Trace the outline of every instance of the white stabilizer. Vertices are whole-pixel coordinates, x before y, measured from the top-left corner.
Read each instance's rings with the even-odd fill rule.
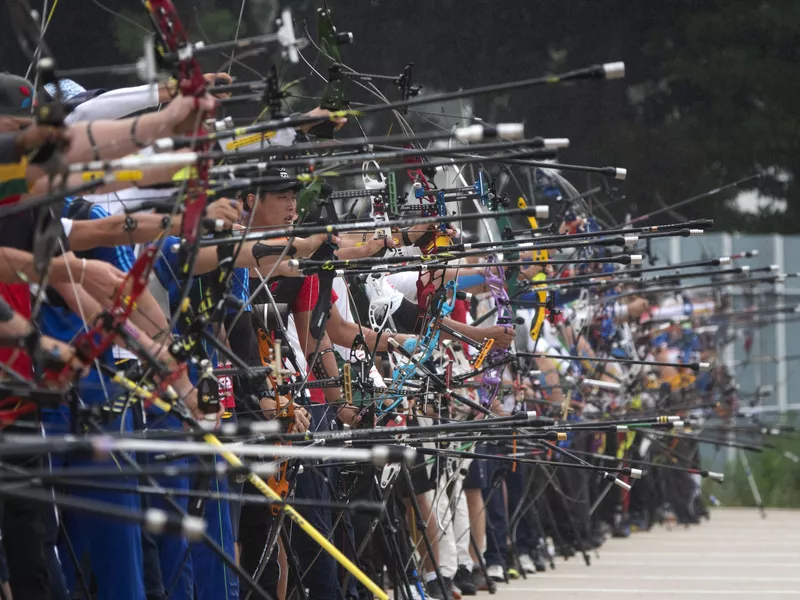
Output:
[[[171,152],[175,149],[175,145],[172,138],[161,138],[156,140],[152,145],[152,147],[155,153],[160,153]]]
[[[603,64],[603,70],[605,74],[606,79],[616,79],[625,77],[625,63],[621,61],[616,62],[608,63]]]
[[[620,180],[625,180],[627,177],[627,169],[623,168],[615,168],[615,179]]]
[[[216,132],[226,131],[234,128],[234,123],[232,117],[228,116],[221,120],[215,121],[213,127]]]
[[[722,266],[726,266],[731,264],[732,260],[730,257],[726,256],[724,257],[720,257],[719,260],[719,265]]]
[[[153,508],[149,508],[144,513],[144,521],[145,529],[154,534],[160,534],[164,532],[168,516],[166,512],[162,510]]]
[[[454,129],[454,137],[460,141],[467,142],[478,142],[483,140],[484,134],[484,128],[480,125],[477,124],[469,126]]]
[[[705,234],[704,230],[700,229],[690,229],[690,237],[701,236]]]
[[[634,254],[630,255],[630,264],[633,265],[641,265],[643,261],[643,255],[639,254]]]
[[[630,469],[631,473],[630,476],[634,479],[640,479],[643,475],[643,471],[640,469],[632,468]]]
[[[198,153],[194,152],[176,153],[142,156],[144,155],[133,155],[110,161],[92,161],[85,163],[79,163],[70,165],[70,172],[76,172],[100,170],[118,170],[137,169],[145,167],[166,166],[186,166],[195,163],[198,159]]]
[[[680,420],[672,422],[673,429],[681,429],[684,427],[685,423],[683,420]]]
[[[536,205],[536,217],[541,219],[545,219],[549,218],[549,205]]]
[[[630,491],[632,486],[617,478],[614,480],[614,484],[621,488],[622,489],[628,491]]]
[[[527,411],[527,419],[529,420],[533,420],[537,418],[537,416],[538,416],[536,411]]]
[[[258,421],[250,424],[249,427],[253,433],[257,434],[261,434],[277,432],[280,428],[280,424],[276,421]]]
[[[711,472],[708,473],[708,477],[716,481],[720,482],[720,483],[724,481],[724,473],[714,472],[709,471]]]
[[[711,363],[707,362],[702,362],[698,363],[699,366],[698,371],[703,372],[707,372],[711,370]]]
[[[203,536],[206,530],[206,524],[205,520],[199,517],[191,516],[187,516],[182,519],[181,525],[182,535],[190,541],[199,541]]]
[[[617,425],[616,427],[616,431],[619,432],[627,432],[628,430],[628,426],[626,425]]]
[[[667,417],[667,421],[670,422],[675,422],[681,420],[680,416],[674,415],[672,415]]]
[[[634,246],[638,243],[639,237],[635,235],[623,235],[625,247],[630,247]]]
[[[509,139],[522,139],[524,134],[524,124],[520,123],[500,123],[496,125],[497,137]]]
[[[570,145],[570,140],[567,138],[544,138],[544,148],[553,149],[568,148]]]
[[[582,385],[586,385],[603,389],[614,391],[619,391],[623,387],[619,383],[593,379],[581,379],[580,382]]]
[[[779,265],[775,264],[773,264],[769,266],[769,270],[772,272],[779,272],[780,268]]]

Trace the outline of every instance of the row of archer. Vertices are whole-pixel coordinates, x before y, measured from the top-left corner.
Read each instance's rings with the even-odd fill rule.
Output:
[[[533,457],[514,460],[541,462],[540,450],[563,459],[567,450],[549,448],[579,426],[513,409],[506,417],[474,419],[500,412],[509,378],[521,377],[512,400],[582,412],[583,401],[563,376],[583,361],[591,376],[579,385],[629,394],[614,366],[596,375],[597,364],[647,364],[655,369],[700,370],[706,361],[640,360],[635,353],[617,359],[581,325],[558,330],[555,299],[535,270],[569,264],[633,264],[639,235],[695,235],[697,230],[681,224],[654,231],[599,232],[579,225],[568,240],[559,227],[525,243],[517,237],[479,242],[448,239],[448,202],[479,201],[486,220],[541,216],[537,209],[501,210],[482,179],[433,191],[430,156],[443,156],[440,166],[542,157],[549,143],[541,138],[521,139],[521,127],[467,127],[445,135],[405,136],[405,141],[499,138],[497,143],[461,147],[464,158],[449,149],[346,150],[346,142],[304,142],[276,148],[265,130],[292,141],[322,119],[341,125],[346,115],[324,109],[242,130],[205,132],[215,105],[202,87],[220,76],[203,77],[185,46],[158,53],[181,63],[177,81],[85,96],[63,124],[46,122],[66,96],[51,64],[41,64],[44,83],[53,78],[54,102],[38,102],[38,126],[15,119],[16,183],[25,196],[28,184],[44,187],[4,212],[4,240],[20,240],[4,252],[13,289],[3,295],[22,309],[9,317],[7,335],[19,345],[4,363],[8,377],[5,422],[23,431],[3,445],[5,455],[51,456],[62,463],[46,475],[28,462],[14,477],[27,485],[5,493],[15,508],[34,500],[63,508],[64,533],[40,542],[48,554],[59,536],[60,556],[92,556],[89,572],[77,560],[64,563],[70,590],[100,588],[101,594],[233,597],[242,583],[259,597],[277,596],[290,584],[297,595],[336,597],[358,584],[379,596],[380,562],[369,567],[366,535],[335,545],[324,535],[344,522],[378,536],[398,593],[448,595],[451,582],[469,589],[462,563],[443,558],[442,531],[455,524],[436,517],[442,495],[438,484],[451,480],[439,466],[419,459],[408,469],[391,449],[400,441],[413,443],[455,417],[447,403],[462,407],[464,422],[438,443],[457,443],[456,431],[473,438],[484,428],[495,441],[508,434],[514,451],[534,440]],[[378,172],[412,171],[413,196],[421,198],[421,215],[390,219],[381,214],[371,166],[352,169],[370,189],[357,192],[370,201],[370,220],[337,223],[336,191],[323,188],[319,180],[342,178],[347,164],[380,160]],[[597,304],[614,329],[651,304],[637,291],[630,303],[594,273],[577,273],[593,288],[606,288]],[[531,288],[535,315],[530,353],[513,352],[516,268]],[[468,282],[489,294],[496,324],[464,324],[466,307],[456,305]],[[474,560],[487,588],[497,573],[481,546],[501,547],[505,534],[480,535],[481,509],[474,525]],[[401,508],[408,501],[426,549],[417,568],[408,535],[391,534],[406,523]],[[505,462],[490,452],[420,447],[417,455],[450,453],[479,466]],[[5,540],[37,550],[35,515],[25,515],[27,529],[7,527]],[[465,498],[488,503],[499,478],[480,474]],[[149,6],[165,37],[177,34],[168,2]],[[413,415],[441,423],[390,434],[378,422],[394,425]],[[562,80],[618,76],[619,66],[603,65],[573,72]],[[41,584],[41,574],[11,562],[11,585]],[[232,481],[218,476],[217,459],[188,460],[211,447],[231,465]],[[185,145],[189,152],[115,159],[153,143],[157,150]],[[119,118],[153,107],[180,91],[166,110],[126,120],[99,122],[93,115]],[[613,473],[642,474],[638,467],[595,467],[612,485],[629,486]],[[41,406],[48,433],[43,442],[25,426]],[[378,475],[363,466],[346,473],[352,462],[396,457]],[[154,271],[170,309],[163,312],[145,284]],[[330,447],[334,440],[368,437],[373,450]],[[78,516],[82,509],[131,523],[105,526]],[[218,379],[233,375],[233,406],[224,406]],[[395,500],[395,507],[358,522],[385,494]],[[366,503],[330,487],[331,480],[347,489],[361,484]],[[86,457],[87,448],[104,459],[116,480],[98,483],[105,463]],[[587,419],[588,429],[603,431],[630,425]],[[594,309],[581,306],[572,320],[595,324]],[[577,250],[572,259],[542,257],[542,250]],[[449,262],[481,256],[490,264],[444,266]],[[225,411],[231,413],[217,436],[207,431]],[[291,426],[293,433],[264,430],[261,421]],[[257,149],[249,154],[237,143],[254,134]],[[21,273],[39,284],[30,300],[28,283],[14,283]],[[24,97],[36,95],[27,82],[12,82]],[[393,363],[370,375],[381,352]],[[536,369],[505,367],[519,359],[536,362]],[[241,464],[244,456],[279,457],[271,461]],[[630,252],[614,256],[596,250],[616,245]],[[509,256],[513,247],[537,253],[535,258]],[[205,443],[188,445],[184,426]],[[136,257],[129,246],[155,240]],[[296,194],[299,181],[310,192],[301,204]],[[217,354],[232,362],[232,368],[217,369]],[[535,369],[543,373],[539,381],[521,381]],[[36,488],[56,484],[57,497]],[[646,416],[646,425],[675,425]],[[470,366],[458,374],[459,352]],[[53,566],[47,566],[48,580],[58,586]],[[294,442],[279,454],[274,442]],[[97,437],[93,433],[111,430],[122,435]],[[346,466],[316,462],[321,455]],[[334,561],[351,573],[339,578]],[[276,169],[306,166],[300,174]],[[227,235],[238,220],[244,231]],[[39,597],[23,586],[20,597]],[[147,580],[159,566],[161,581]],[[166,530],[182,535],[148,537]],[[289,569],[276,569],[283,554]],[[409,169],[409,159],[427,161]],[[547,308],[555,322],[542,320]]]

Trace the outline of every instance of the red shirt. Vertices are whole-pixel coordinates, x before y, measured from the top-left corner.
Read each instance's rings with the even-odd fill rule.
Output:
[[[467,320],[467,315],[470,308],[469,303],[465,300],[458,300],[458,298],[455,302],[453,311],[450,316],[454,320],[458,322],[466,324]]]
[[[308,312],[312,311],[319,301],[319,280],[316,274],[305,278],[299,292],[292,302],[291,306],[291,310],[293,314]],[[320,388],[311,388],[309,391],[311,402],[315,404],[323,404],[326,402],[323,390]],[[271,291],[275,291],[277,287],[277,282],[270,284]],[[332,290],[332,302],[335,303],[338,297]],[[308,377],[308,381],[316,381],[312,372]],[[302,335],[298,330],[298,336]]]
[[[31,315],[31,308],[30,289],[28,284],[10,284],[0,283],[0,295],[12,309],[28,320]],[[7,365],[12,355],[16,353],[16,358],[9,366],[26,379],[32,379],[32,362],[30,356],[25,352],[16,348],[4,347],[0,347],[0,362]]]

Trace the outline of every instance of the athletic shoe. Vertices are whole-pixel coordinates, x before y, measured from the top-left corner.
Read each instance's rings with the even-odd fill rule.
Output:
[[[519,564],[522,571],[526,574],[535,574],[537,570],[533,560],[530,555],[526,554],[521,554],[518,558]]]
[[[465,565],[460,565],[453,580],[454,587],[458,588],[463,596],[472,596],[477,594],[477,588],[473,580],[472,575]]]
[[[505,582],[505,571],[501,565],[492,565],[487,567],[487,574],[489,578],[495,581],[500,582]]]

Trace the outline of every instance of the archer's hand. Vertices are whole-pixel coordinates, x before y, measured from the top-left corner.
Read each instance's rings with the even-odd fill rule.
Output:
[[[345,405],[340,408],[337,413],[337,418],[344,424],[352,426],[359,411],[358,407],[350,405]]]
[[[87,375],[91,365],[86,365],[77,358],[75,348],[70,345],[55,339],[48,336],[42,336],[40,339],[40,349],[46,354],[48,358],[68,366],[74,371],[83,373],[83,377]]]
[[[221,198],[208,205],[206,212],[206,217],[210,219],[223,221],[223,230],[231,230],[235,223],[241,219],[243,209],[243,205],[241,201],[227,198]]]
[[[295,238],[293,241],[293,245],[296,250],[295,258],[306,258],[310,256],[324,243],[329,240],[329,234],[322,233],[313,235],[307,238]],[[336,236],[330,236],[331,243],[338,245],[340,241],[340,238]]]
[[[294,408],[295,428],[298,433],[303,433],[307,431],[310,427],[310,417],[307,411],[301,406],[295,403]]]
[[[515,338],[514,328],[511,326],[506,326],[494,325],[482,329],[486,338],[493,338],[495,341],[493,348],[500,349],[506,349],[514,342]]]
[[[18,133],[15,139],[15,146],[20,155],[39,148],[47,144],[53,144],[63,148],[68,148],[71,139],[71,135],[69,130],[65,128],[55,127],[48,125],[32,125],[27,127]]]
[[[156,113],[164,130],[165,135],[176,134],[188,134],[194,132],[200,124],[201,114],[204,113],[214,115],[217,103],[213,96],[206,94],[202,97],[184,96],[180,95],[175,97],[164,110]]]
[[[376,254],[385,248],[389,249],[396,248],[398,245],[397,241],[392,237],[379,237],[377,236],[367,242],[368,252],[369,256]]]
[[[319,122],[306,124],[299,127],[298,129],[304,133],[308,133],[314,126],[322,122],[329,120],[332,114],[329,110],[317,107],[302,116],[307,117],[318,117],[320,118]],[[332,120],[335,124],[335,130],[337,131],[347,123],[347,119],[342,117],[334,119]]]
[[[125,279],[125,274],[109,263],[98,260],[87,260],[84,266],[80,267],[82,272],[75,277],[78,281],[82,281],[83,288],[92,296],[102,304],[106,305],[122,286]]]
[[[223,72],[217,73],[208,73],[204,74],[204,78],[207,84],[210,93],[219,98],[227,98],[231,97],[231,93],[227,92],[218,93],[214,93],[213,87],[219,83],[221,85],[227,85],[232,83],[233,81],[232,77],[227,73]]]

